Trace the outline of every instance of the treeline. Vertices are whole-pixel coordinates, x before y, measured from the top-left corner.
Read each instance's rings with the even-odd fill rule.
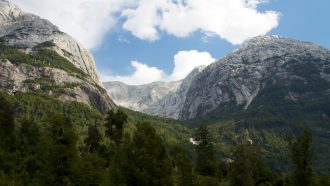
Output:
[[[2,100],[0,106],[0,185],[12,186],[17,185],[83,185],[98,185],[157,186],[166,185],[195,186],[230,185],[237,186],[270,185],[294,185],[298,186],[318,185],[323,186],[330,185],[329,177],[314,175],[311,166],[313,156],[312,149],[312,137],[310,132],[306,130],[300,137],[290,139],[290,158],[295,166],[291,173],[279,175],[267,167],[260,155],[260,150],[248,140],[241,140],[233,150],[233,159],[216,158],[212,141],[206,126],[199,127],[194,136],[196,159],[192,160],[182,148],[178,147],[174,148],[173,152],[168,152],[164,146],[161,138],[150,124],[144,122],[136,124],[136,129],[132,135],[123,131],[129,117],[121,111],[109,112],[102,125],[90,124],[83,146],[76,145],[80,137],[73,127],[71,119],[64,114],[49,113],[47,117],[41,118],[26,117],[18,121],[15,117],[15,113],[10,103]],[[105,129],[104,134],[101,129]]]

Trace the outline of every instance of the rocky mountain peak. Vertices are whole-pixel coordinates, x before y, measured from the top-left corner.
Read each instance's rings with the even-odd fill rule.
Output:
[[[5,0],[0,0],[0,91],[5,91],[13,94],[16,92],[30,92],[37,91],[46,93],[57,98],[62,101],[75,101],[85,103],[94,106],[100,111],[104,113],[108,110],[116,107],[103,88],[103,86],[100,82],[96,67],[95,61],[89,51],[73,38],[65,33],[61,32],[58,28],[49,21],[38,16],[24,12],[15,5]]]
[[[0,0],[0,23],[6,22],[9,21],[14,21],[19,17],[22,12],[20,8],[17,6],[13,4],[12,4],[6,0]]]
[[[314,84],[322,84],[319,89],[322,89],[322,94],[328,94],[327,92],[330,87],[326,82],[330,82],[330,54],[329,50],[315,44],[308,42],[296,40],[280,36],[258,36],[245,43],[238,49],[211,64],[206,67],[199,67],[193,70],[182,82],[175,91],[170,92],[161,99],[147,106],[149,107],[139,110],[148,114],[155,115],[183,120],[187,120],[201,116],[230,104],[236,105],[240,109],[245,110],[249,109],[256,99],[260,99],[260,94],[264,92],[268,87],[279,86],[286,91],[281,99],[288,99],[292,101],[303,100],[307,97],[304,93],[294,92],[299,89],[304,89],[304,86],[310,87]],[[310,89],[309,96],[314,94]],[[118,90],[117,95],[123,94]],[[137,100],[140,96],[135,96]]]
[[[90,76],[94,82],[101,86],[96,68],[95,62],[92,56],[87,49],[86,49],[72,37],[60,31],[57,26],[53,25],[50,21],[43,19],[38,16],[21,11],[17,6],[5,0],[0,0],[0,44],[4,45],[15,46],[19,48],[28,49],[27,52],[31,51],[31,49],[39,44],[50,41],[56,45],[52,47],[57,53],[68,60],[74,65]]]

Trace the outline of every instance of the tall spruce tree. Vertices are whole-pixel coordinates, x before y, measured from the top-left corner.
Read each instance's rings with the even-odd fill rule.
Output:
[[[70,185],[79,181],[79,158],[77,148],[76,146],[77,142],[77,136],[74,131],[70,119],[65,118],[61,115],[53,115],[49,121],[51,125],[50,127],[51,147],[50,151],[48,155],[47,175],[46,180],[47,180],[46,184],[55,186],[60,185]]]
[[[276,178],[275,174],[266,166],[263,160],[260,155],[258,148],[254,146],[247,141],[243,141],[242,143],[235,147],[234,154],[234,159],[233,163],[231,163],[229,176],[231,185],[234,186],[240,185],[241,186],[268,185],[272,185],[275,182]]]
[[[122,138],[123,134],[123,127],[126,122],[127,124],[128,118],[127,116],[123,111],[119,110],[116,112],[112,110],[110,110],[106,119],[105,128],[106,126],[106,135],[110,137],[110,139],[114,141],[117,144],[119,144]]]
[[[215,163],[214,150],[213,145],[210,140],[210,135],[208,131],[206,126],[202,126],[197,129],[195,136],[195,140],[199,143],[196,147],[197,155],[196,170],[200,175],[207,176],[214,176],[215,170]]]
[[[1,136],[5,138],[7,139],[5,140],[13,140],[15,131],[15,114],[14,110],[12,106],[9,102],[2,98],[0,98],[0,138]]]
[[[186,154],[182,152],[180,152],[176,154],[175,158],[176,170],[177,168],[178,184],[180,186],[189,186],[193,185],[193,184],[192,165]]]
[[[170,160],[166,152],[165,148],[162,144],[160,136],[156,134],[155,129],[151,127],[148,123],[137,124],[137,130],[134,134],[133,140],[134,141],[130,142],[126,139],[115,155],[114,160],[110,169],[111,178],[113,181],[113,185],[143,186],[152,186],[173,185],[172,174],[172,165]]]
[[[85,142],[88,152],[94,153],[95,152],[100,148],[100,142],[102,141],[102,137],[97,127],[98,126],[92,125],[88,127],[88,135],[86,139],[85,138]]]
[[[295,140],[291,140],[290,143],[291,158],[295,166],[295,169],[293,173],[293,181],[294,185],[299,186],[303,186],[301,185],[307,186],[312,185],[313,174],[312,169],[312,159],[313,155],[312,144],[312,135],[310,130],[305,129],[302,135],[300,136]]]

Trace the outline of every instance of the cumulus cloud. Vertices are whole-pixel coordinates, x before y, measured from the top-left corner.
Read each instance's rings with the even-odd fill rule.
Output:
[[[126,76],[112,76],[102,75],[101,73],[101,79],[103,82],[110,81],[118,81],[123,82],[130,85],[138,85],[145,84],[157,81],[160,81],[166,78],[166,74],[161,70],[155,67],[150,67],[137,61],[133,61],[132,60],[131,65],[132,66],[134,71],[132,75]]]
[[[175,81],[180,80],[186,77],[195,67],[208,65],[215,61],[208,52],[199,52],[195,50],[191,50],[189,51],[179,51],[174,57],[174,68],[171,74],[167,74],[162,70],[156,67],[150,67],[147,65],[136,61],[132,61],[131,65],[134,70],[132,74],[127,76],[123,76],[101,75],[101,79],[103,82],[110,81],[120,81],[130,85],[138,85],[150,83],[158,81]]]
[[[164,32],[179,37],[188,37],[192,32],[201,31],[207,34],[214,34],[228,41],[233,44],[239,44],[252,37],[265,34],[278,25],[279,19],[279,13],[272,11],[259,12],[256,7],[265,0],[169,0],[139,0],[136,5],[124,11],[122,16],[126,18],[123,28],[132,32],[132,34],[141,39],[153,41],[159,39],[159,32]]]
[[[181,51],[177,53],[174,57],[174,69],[171,75],[169,76],[169,80],[175,81],[178,80],[185,78],[195,67],[200,66],[206,66],[210,64],[216,60],[207,52],[199,52],[195,50],[191,50],[189,51]]]
[[[51,21],[63,31],[71,35],[76,38],[88,48],[95,48],[101,43],[104,35],[117,25],[121,26],[126,30],[130,31],[133,35],[143,40],[154,41],[160,39],[160,33],[165,33],[173,35],[177,37],[187,37],[192,33],[198,31],[204,32],[207,35],[216,35],[234,44],[239,44],[252,37],[265,34],[278,25],[279,19],[279,13],[274,11],[269,11],[261,12],[257,10],[259,4],[268,0],[96,0],[11,0],[26,11],[36,14]]]
[[[101,42],[106,33],[114,27],[117,22],[117,17],[114,15],[133,0],[11,0],[16,4],[20,6],[24,11],[33,13],[49,20],[59,27],[63,31],[76,38],[89,49],[97,47]]]

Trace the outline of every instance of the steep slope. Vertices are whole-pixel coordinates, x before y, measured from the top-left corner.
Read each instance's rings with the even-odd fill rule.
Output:
[[[179,115],[179,119],[185,120],[197,117],[205,114],[227,103],[234,103],[242,107],[242,109],[248,110],[255,99],[261,96],[271,98],[271,91],[266,94],[260,94],[260,93],[275,85],[279,85],[276,90],[286,90],[280,99],[295,102],[312,99],[314,97],[325,97],[329,96],[330,82],[330,73],[329,69],[330,61],[330,51],[314,44],[285,38],[276,36],[261,36],[253,39],[244,45],[239,49],[207,67],[193,79],[186,96],[185,102]]]
[[[40,91],[53,96],[62,101],[76,101],[91,105],[95,107],[100,111],[104,113],[109,109],[115,108],[115,105],[106,93],[101,84],[98,76],[93,58],[89,52],[70,36],[62,32],[50,22],[37,16],[23,12],[16,6],[5,0],[0,0],[0,43],[1,47],[0,54],[0,90],[12,93],[19,92],[31,92]]]
[[[143,112],[152,115],[163,117],[170,118],[178,119],[180,111],[184,109],[183,108],[186,98],[186,95],[191,85],[192,81],[196,75],[202,71],[205,67],[206,66],[200,66],[198,67],[197,67],[190,73],[187,76],[177,88],[176,90],[167,94],[161,99],[158,100],[141,111]]]
[[[295,40],[277,36],[261,36],[252,39],[237,50],[203,69],[186,77],[176,91],[168,94],[142,111],[142,112],[167,117],[178,118],[191,127],[195,127],[204,124],[208,124],[212,134],[217,143],[218,149],[228,149],[228,143],[234,144],[239,131],[247,131],[249,139],[262,148],[269,164],[282,170],[287,168],[287,144],[286,140],[288,136],[300,134],[306,128],[311,129],[313,136],[313,148],[315,155],[314,167],[317,172],[328,172],[330,165],[328,160],[330,156],[330,73],[330,51],[312,43]]]
[[[280,100],[290,100],[294,103],[304,100],[308,100],[316,96],[319,98],[328,96],[329,92],[330,70],[329,71],[330,55],[329,50],[308,42],[304,42],[277,36],[261,36],[252,39],[235,51],[205,68],[196,69],[184,79],[174,92],[164,92],[162,98],[153,102],[149,102],[142,107],[135,109],[148,114],[177,119],[182,120],[187,120],[199,117],[230,104],[238,106],[240,111],[249,110],[250,105],[254,102],[255,98],[261,99],[261,96],[270,98],[272,95],[268,93],[264,95],[267,90],[276,85],[279,90],[286,89]],[[139,104],[143,106],[144,102],[140,97],[146,96],[141,92],[138,94],[132,95],[137,92],[132,91],[131,97],[140,101]],[[125,91],[121,89],[116,89],[116,95],[125,95]],[[131,102],[127,102],[122,106],[132,108]],[[212,115],[224,115],[220,113]],[[112,97],[116,100],[118,96]]]
[[[116,103],[124,107],[132,109],[136,111],[142,111],[148,108],[155,103],[160,100],[166,95],[171,93],[177,90],[181,83],[181,80],[176,82],[171,82],[167,83],[163,82],[155,82],[150,84],[137,86],[131,85],[127,85],[123,83],[119,82],[107,82],[103,83],[103,84],[109,95]]]

